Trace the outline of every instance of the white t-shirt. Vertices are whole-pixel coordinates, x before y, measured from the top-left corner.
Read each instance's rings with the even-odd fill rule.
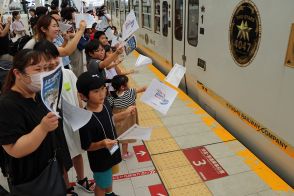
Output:
[[[23,48],[24,49],[33,49],[36,43],[36,39],[34,38],[33,38],[27,42]]]
[[[61,94],[63,99],[65,100],[72,105],[79,107],[79,101],[77,95],[77,91],[76,84],[77,78],[74,73],[70,70],[62,68],[63,76],[63,81],[62,92]],[[81,147],[80,137],[79,135],[79,131],[73,131],[71,125],[67,122],[65,118],[63,118],[63,126],[66,139],[68,147],[70,152],[71,158],[72,158],[84,152]]]

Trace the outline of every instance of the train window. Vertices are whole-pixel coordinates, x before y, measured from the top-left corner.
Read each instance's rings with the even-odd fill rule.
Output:
[[[127,15],[128,15],[130,11],[130,3],[132,3],[128,0],[126,0],[125,3],[125,14],[126,12],[125,17],[125,19]]]
[[[113,14],[115,13],[115,1],[113,0],[111,0],[111,10],[112,18],[114,18]]]
[[[119,11],[119,1],[117,0],[115,0],[115,11],[117,19],[119,15],[119,13],[118,15]]]
[[[198,30],[199,12],[199,0],[189,0],[188,3],[188,22],[187,39],[189,44],[196,47],[198,43]]]
[[[175,3],[175,30],[174,28],[175,32],[174,32],[175,34],[175,38],[180,41],[182,41],[183,35],[183,0],[176,0]]]
[[[162,28],[162,32],[164,36],[168,36],[168,5],[167,1],[164,1],[162,4],[162,25],[163,23]]]
[[[124,23],[125,19],[125,0],[120,0],[120,21],[121,27]]]
[[[161,20],[160,11],[160,0],[155,0],[154,3],[155,12],[154,15],[154,32],[156,33],[160,33],[160,18]]]
[[[143,0],[142,3],[142,26],[145,28],[150,30],[151,28],[151,4],[150,0]]]
[[[292,28],[290,34],[288,46],[288,48],[285,61],[285,65],[289,66],[294,68],[294,24],[292,24]]]
[[[139,24],[139,0],[133,0],[133,6],[134,12],[136,16],[137,21]]]

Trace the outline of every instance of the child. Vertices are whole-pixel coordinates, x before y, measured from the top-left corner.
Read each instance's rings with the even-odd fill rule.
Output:
[[[119,75],[127,75],[135,73],[135,70],[133,69],[124,72],[119,68],[120,60],[117,60],[111,63],[118,64],[114,66],[109,66],[109,67],[105,69],[106,77],[108,79],[112,79],[114,76]],[[113,52],[114,48],[113,49],[110,45],[107,45],[103,48],[105,49],[106,57],[110,56],[114,51]],[[113,86],[112,88],[111,84],[108,84],[108,90],[110,91],[114,91]]]
[[[131,106],[135,105],[136,97],[137,93],[145,92],[146,88],[147,87],[142,87],[137,89],[131,88],[128,87],[128,77],[124,75],[117,75],[113,77],[112,82],[112,87],[116,90],[111,92],[111,96],[109,97],[108,98],[110,104],[113,109],[114,114],[125,111],[129,106]],[[123,133],[135,124],[137,123],[138,125],[138,118],[137,113],[136,111],[136,115],[125,117],[124,120],[119,122],[115,123],[115,125],[118,135],[120,135]],[[122,141],[122,155],[123,159],[127,159],[133,155],[128,151],[128,144],[132,141]]]
[[[87,67],[88,71],[94,74],[98,74],[100,77],[105,78],[105,70],[103,69],[107,68],[112,67],[117,65],[117,63],[113,63],[117,58],[123,51],[123,47],[121,46],[112,54],[107,57],[106,57],[104,48],[103,47],[99,42],[98,40],[93,40],[87,44],[85,48],[85,52],[87,56]]]
[[[77,84],[77,88],[82,99],[87,102],[86,109],[93,112],[93,114],[89,122],[79,130],[82,148],[87,150],[88,158],[92,172],[93,170],[94,179],[96,183],[95,192],[95,196],[116,196],[112,191],[112,167],[121,162],[121,156],[119,147],[116,140],[117,136],[113,121],[113,119],[116,123],[124,118],[135,114],[135,106],[130,107],[125,111],[112,116],[112,110],[107,100],[105,100],[106,94],[105,80],[97,75],[89,72],[85,72],[78,77]]]

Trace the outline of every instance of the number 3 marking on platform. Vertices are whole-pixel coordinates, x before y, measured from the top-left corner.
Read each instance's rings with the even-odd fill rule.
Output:
[[[203,158],[202,161],[198,161],[197,164],[194,160],[192,163],[193,165],[198,166],[205,165],[206,163],[206,162]]]

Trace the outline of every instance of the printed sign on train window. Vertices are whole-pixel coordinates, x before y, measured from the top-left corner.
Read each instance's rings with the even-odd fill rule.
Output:
[[[248,66],[253,60],[257,52],[259,46],[261,34],[261,23],[259,13],[257,8],[253,2],[249,1],[243,1],[239,3],[233,13],[230,24],[229,36],[230,44],[230,50],[234,60],[236,64],[242,67]]]

